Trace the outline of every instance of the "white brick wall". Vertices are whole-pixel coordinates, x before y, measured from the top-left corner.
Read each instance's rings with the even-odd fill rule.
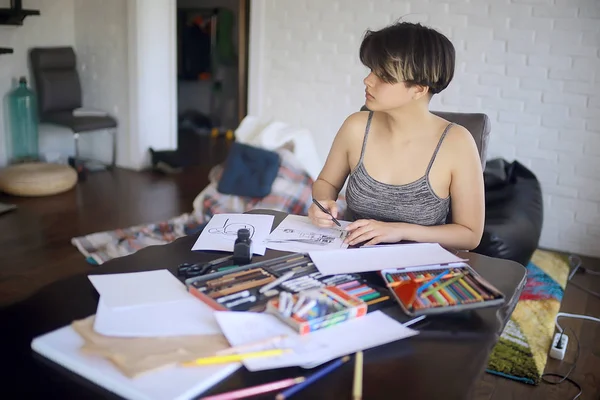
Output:
[[[379,0],[368,3],[362,0],[264,0],[263,37],[251,40],[264,43],[258,56],[262,79],[255,90],[261,97],[250,96],[250,109],[311,129],[315,133],[320,156],[324,161],[334,136],[345,117],[360,108],[364,101],[362,78],[368,73],[358,60],[358,49],[364,30],[381,28],[401,16],[433,26],[449,36],[457,50],[457,70],[454,81],[446,91],[432,101],[432,109],[471,112],[485,112],[492,120],[492,132],[488,157],[503,157],[510,161],[516,159],[531,168],[541,180],[544,194],[545,218],[541,246],[600,257],[600,94],[600,1],[596,0],[452,0]]]
[[[78,58],[78,65],[82,87],[84,107],[105,110],[115,116],[119,123],[117,141],[117,161],[119,165],[129,154],[128,122],[129,114],[128,79],[128,57],[127,2],[120,0],[104,0],[100,1],[74,0],[75,36],[75,47]],[[82,154],[88,153],[101,160],[110,161],[112,156],[110,136],[95,133],[82,142]]]
[[[127,2],[120,0],[91,1],[87,0],[23,0],[24,8],[39,9],[41,16],[26,17],[23,26],[0,26],[0,47],[14,47],[14,54],[0,55],[0,92],[3,96],[9,91],[14,80],[22,75],[29,76],[28,61],[28,52],[31,47],[60,46],[73,46],[77,53],[85,107],[104,109],[114,114],[119,120],[121,127],[118,144],[120,154],[127,154],[129,142],[127,135],[128,120],[127,39]],[[50,152],[66,156],[73,154],[73,142],[72,135],[67,129],[50,129],[46,126],[40,126],[40,151],[46,155]],[[101,159],[110,160],[111,153],[110,138],[94,135],[81,141],[81,151]],[[0,108],[0,166],[6,165],[5,124],[4,108]],[[30,78],[30,86],[34,88]]]
[[[32,16],[25,18],[23,26],[0,26],[0,47],[7,47],[15,49],[13,54],[0,55],[0,94],[3,98],[13,86],[14,81],[21,76],[29,77],[28,60],[28,52],[31,47],[44,46],[74,45],[74,21],[73,0],[23,0],[23,8],[40,10],[41,16]],[[3,106],[0,110],[0,167],[6,164],[6,144],[5,131],[7,122]],[[8,5],[9,1],[3,1],[2,8]],[[30,88],[32,83],[29,78]]]

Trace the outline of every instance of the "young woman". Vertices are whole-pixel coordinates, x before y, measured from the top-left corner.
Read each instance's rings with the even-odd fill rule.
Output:
[[[335,200],[348,177],[346,196],[348,208],[345,219],[353,221],[348,227],[346,242],[352,245],[363,244],[392,243],[404,240],[423,242],[436,242],[448,247],[467,250],[474,249],[480,243],[484,222],[484,192],[482,168],[478,151],[472,135],[463,127],[436,116],[429,111],[429,103],[433,95],[445,89],[453,77],[455,65],[455,50],[448,38],[433,29],[415,23],[399,22],[378,31],[367,31],[360,48],[360,59],[371,71],[364,80],[367,111],[354,113],[346,119],[336,136],[323,169],[313,187],[312,195],[335,217],[339,214]],[[323,227],[333,227],[332,217],[313,204],[308,211],[313,224]],[[452,221],[446,222],[450,211]]]

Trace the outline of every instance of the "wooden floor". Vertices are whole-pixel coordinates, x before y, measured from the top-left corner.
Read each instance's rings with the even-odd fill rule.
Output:
[[[18,210],[0,216],[0,305],[7,305],[26,297],[45,285],[68,276],[90,272],[94,267],[86,263],[84,258],[70,242],[72,237],[166,219],[192,210],[192,201],[207,183],[208,165],[189,167],[182,174],[164,175],[148,172],[135,172],[120,170],[90,174],[85,182],[80,182],[72,191],[56,196],[33,199],[22,199],[0,195],[0,202],[17,203]],[[580,357],[571,377],[584,388],[580,399],[600,399],[600,324],[564,318],[561,325],[571,327],[576,333],[580,342]],[[555,386],[544,384],[535,387],[486,374],[484,374],[477,387],[475,398],[479,400],[540,399],[572,399],[577,392],[568,382]],[[600,299],[591,296],[572,285],[568,285],[562,304],[562,311],[600,317]],[[553,360],[548,363],[547,372],[566,371],[573,363],[576,347],[572,337],[566,359],[562,364]],[[596,291],[600,291],[600,277],[578,274],[573,281]],[[584,266],[600,272],[600,260],[584,258]]]

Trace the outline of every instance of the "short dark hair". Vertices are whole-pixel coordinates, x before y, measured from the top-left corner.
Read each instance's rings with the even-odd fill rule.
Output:
[[[397,22],[378,31],[367,30],[360,47],[360,61],[382,80],[389,83],[404,82],[408,85],[421,85],[429,87],[430,93],[435,94],[440,92],[446,88],[453,78],[455,66],[455,48],[447,37],[434,29],[424,26],[419,23]]]

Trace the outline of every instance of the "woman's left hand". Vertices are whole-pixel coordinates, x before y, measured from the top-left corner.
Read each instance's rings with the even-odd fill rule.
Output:
[[[367,242],[363,245],[374,245],[380,243],[394,243],[399,242],[403,239],[400,224],[382,222],[374,220],[361,219],[353,222],[345,228],[349,232],[344,242],[350,245],[355,245],[363,242]]]

